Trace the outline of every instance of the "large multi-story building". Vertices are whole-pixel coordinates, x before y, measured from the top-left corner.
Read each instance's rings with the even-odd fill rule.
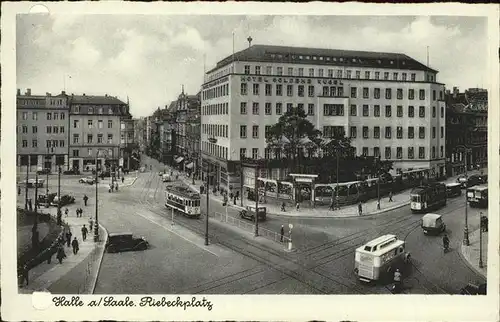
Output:
[[[466,167],[469,170],[476,167],[487,167],[487,120],[488,98],[487,91],[483,89],[469,89],[462,93],[459,92],[458,88],[454,87],[452,92],[446,91],[446,144],[447,174],[454,175],[464,172]]]
[[[176,123],[176,119],[175,115],[177,103],[178,102],[174,101],[167,106],[165,108],[162,119],[162,122],[160,126],[160,142],[162,154],[162,161],[163,163],[172,165],[175,164],[176,146],[175,133]]]
[[[295,107],[304,108],[309,119],[327,138],[339,133],[344,133],[351,138],[357,155],[380,156],[382,160],[394,160],[394,171],[422,168],[432,169],[438,176],[445,173],[445,118],[444,85],[437,81],[437,71],[403,54],[255,45],[219,61],[216,67],[206,73],[202,91],[201,143],[203,159],[215,166],[216,182],[223,186],[239,187],[239,177],[237,161],[244,157],[257,159],[275,157],[266,147],[265,131],[277,121],[284,112]]]
[[[50,169],[51,172],[56,172],[58,166],[62,166],[65,171],[68,166],[68,138],[69,126],[68,103],[67,96],[64,91],[57,96],[53,96],[49,93],[42,95],[31,95],[31,89],[27,89],[23,95],[18,88],[16,105],[17,111],[17,166],[25,166],[29,164],[32,171],[44,169]]]
[[[101,169],[101,165],[113,165],[118,166],[120,154],[120,134],[121,120],[123,116],[127,116],[129,113],[127,104],[115,97],[107,95],[101,96],[84,95],[72,95],[68,97],[70,103],[69,126],[69,160],[71,168],[76,168],[82,171],[89,171],[96,168],[96,156],[97,152],[97,167]]]

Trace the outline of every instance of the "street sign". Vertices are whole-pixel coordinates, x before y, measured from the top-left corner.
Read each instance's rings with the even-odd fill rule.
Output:
[[[293,224],[289,224],[289,229],[293,229]]]

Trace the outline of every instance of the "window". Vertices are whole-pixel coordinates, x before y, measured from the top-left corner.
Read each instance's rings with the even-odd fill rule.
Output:
[[[379,156],[380,158],[380,148],[378,147],[374,147],[374,157],[378,158]]]
[[[378,80],[380,79],[380,72],[375,72],[375,79]]]
[[[356,138],[357,136],[357,127],[355,126],[351,126],[350,129],[350,138]]]
[[[107,142],[108,144],[112,144],[113,142],[113,134],[108,134],[107,137]]]
[[[240,160],[246,158],[246,148],[240,148]]]
[[[409,139],[413,139],[414,137],[414,128],[413,126],[409,126],[408,129],[408,137]]]
[[[32,142],[32,146],[33,148],[37,148],[37,139],[33,139]]]
[[[363,147],[362,150],[362,154],[363,156],[367,156],[368,154],[368,148],[367,147]]]
[[[293,85],[287,85],[287,96],[291,97],[293,94]]]
[[[314,77],[314,68],[309,68],[309,77]]]
[[[436,116],[436,108],[434,105],[432,108],[432,117],[435,118]]]
[[[299,111],[303,111],[304,109],[304,104],[302,103],[298,103],[297,106],[297,110]]]
[[[419,159],[424,159],[425,157],[425,147],[419,147]]]
[[[432,93],[432,98],[434,102],[436,99],[436,90],[433,90]]]
[[[403,106],[397,106],[397,117],[403,117]]]
[[[111,115],[113,114],[113,110],[110,106],[108,109],[108,114]]]
[[[98,120],[98,128],[101,129],[103,128],[103,121],[102,120]]]
[[[408,159],[414,159],[414,147],[408,147]]]
[[[423,126],[419,127],[419,137],[420,139],[424,139],[425,137],[425,127],[421,127]]]
[[[314,115],[314,104],[308,104],[308,106],[307,115],[311,116]]]
[[[421,100],[425,100],[425,90],[421,89],[419,91],[419,99]]]
[[[252,158],[254,159],[258,159],[259,155],[258,157],[258,148],[252,148]]]
[[[252,137],[254,138],[258,138],[259,136],[259,126],[257,125],[253,125],[252,128]]]
[[[268,148],[263,149],[265,150],[265,159],[271,159],[271,150],[272,149]]]
[[[420,106],[419,109],[419,116],[420,118],[424,118],[425,116],[425,106]]]
[[[32,114],[32,118],[33,120],[37,120],[37,112],[33,112]],[[27,118],[27,115],[26,116]]]
[[[369,88],[365,87],[363,89],[363,97],[364,99],[368,99],[369,97]]]
[[[374,133],[373,137],[376,139],[379,139],[380,137],[380,128],[379,126],[375,126],[374,129]]]
[[[255,73],[256,75],[260,75],[261,67],[259,66],[255,66]]]
[[[370,79],[370,71],[365,71],[365,79]]]
[[[409,106],[408,109],[408,117],[413,118],[414,116],[414,106]]]
[[[287,111],[285,112],[292,112],[292,103],[287,103]]]
[[[351,98],[356,98],[357,96],[357,87],[351,87]]]
[[[364,117],[368,117],[369,115],[369,105],[365,105],[367,104],[363,105],[363,115]]]
[[[259,85],[261,84],[253,84],[253,95],[259,95],[260,86]]]
[[[283,85],[281,84],[277,84],[276,87],[276,96],[282,96],[283,89]]]
[[[46,114],[46,119],[48,120],[52,120],[52,113],[48,112]],[[25,119],[27,119],[27,115],[26,114],[26,118],[22,118]]]
[[[440,128],[440,137],[443,138],[444,136],[444,128],[442,125]]]
[[[378,105],[374,105],[374,117],[380,117],[380,106]]]
[[[247,126],[245,125],[240,125],[240,138],[246,138],[247,136]]]
[[[392,117],[392,109],[391,105],[387,105],[385,108],[385,116],[388,117]]]
[[[397,159],[402,159],[403,155],[403,148],[401,147],[397,147]]]
[[[391,159],[391,148],[389,147],[385,147],[385,159]]]
[[[87,150],[88,152],[88,156],[91,156],[92,154],[92,148],[88,148]]]
[[[351,77],[351,70],[347,70],[346,73],[346,78],[350,79]]]
[[[385,98],[387,99],[391,99],[392,95],[392,93],[391,88],[386,88],[385,91]]]
[[[259,115],[259,103],[257,102],[253,102],[252,110],[252,114],[255,115]]]
[[[284,75],[283,74],[283,67],[277,67],[277,74],[280,76]]]
[[[269,137],[269,133],[271,129],[271,126],[269,125],[265,125],[265,138],[268,138]]]
[[[407,80],[407,73],[402,73],[402,80],[405,81]]]
[[[32,126],[32,133],[37,133],[37,126]],[[64,127],[60,127],[63,129],[64,129]],[[61,133],[63,132],[65,131],[61,131]]]
[[[385,138],[390,139],[392,138],[392,128],[390,126],[386,126],[385,129]]]
[[[245,65],[244,68],[244,73],[246,74],[250,74],[250,66],[249,65]]]
[[[265,105],[265,114],[267,115],[271,115],[272,111],[271,104],[270,102],[266,102]]]
[[[28,133],[28,127],[25,125],[23,125],[22,128],[22,133]],[[51,130],[50,129],[49,125],[47,128],[47,131]],[[49,133],[51,132],[46,132]]]
[[[310,97],[314,97],[315,91],[314,89],[316,88],[313,86],[308,86],[308,96]]]
[[[323,136],[326,137],[336,137],[343,136],[345,135],[344,128],[343,126],[323,126]]]
[[[78,144],[79,142],[79,134],[73,134],[73,144]]]
[[[52,127],[50,126],[46,126],[46,133],[52,133]],[[23,127],[23,132],[24,130],[24,125]],[[26,131],[27,133],[27,128]]]
[[[240,87],[240,91],[241,95],[247,95],[248,90],[248,86],[247,83],[241,83]]]
[[[65,141],[63,140],[59,140],[59,145],[60,147],[64,147],[65,145]]]
[[[435,139],[436,137],[436,127],[432,127],[432,138]]]
[[[413,81],[413,83],[416,79],[416,75],[417,74],[413,73],[411,75],[411,81]]]
[[[432,148],[432,159],[435,159],[436,157],[436,149],[434,145]]]
[[[297,76],[302,76],[300,77],[304,76],[304,72],[303,74],[304,70],[303,68],[299,68],[298,71],[299,75]]]
[[[352,116],[356,116],[357,114],[357,106],[354,104],[353,103],[350,107],[350,115]]]
[[[323,69],[319,69],[318,72],[318,76],[320,77],[324,77],[324,70]]]
[[[276,105],[276,115],[281,115],[282,113],[282,104],[281,102],[277,102]]]
[[[287,75],[289,76],[293,76],[293,67],[288,67],[287,70]]]
[[[356,77],[355,75],[356,79],[360,79],[360,71],[356,71],[355,73]]]
[[[444,156],[444,151],[443,146],[440,146],[440,157],[443,158]]]
[[[99,107],[98,112],[98,114],[103,114],[103,108],[101,107]],[[62,116],[64,115],[61,115],[61,120],[63,117]],[[63,114],[62,112],[61,114]]]
[[[414,89],[409,89],[408,92],[408,98],[409,100],[413,100],[414,98]]]
[[[403,137],[403,128],[402,126],[398,126],[397,129],[397,139],[402,139]]]
[[[376,99],[380,99],[380,88],[374,88],[374,98]]]
[[[323,86],[323,96],[329,96],[329,90],[328,86]]]
[[[98,134],[97,137],[97,143],[102,144],[103,142],[103,134]]]
[[[58,133],[59,128],[56,126],[54,126],[53,129],[53,133],[56,134]]]
[[[366,139],[369,137],[369,133],[368,126],[363,126],[363,130],[362,128],[363,134],[363,138]]]
[[[87,143],[92,143],[93,139],[93,135],[92,134],[88,134],[87,137]]]
[[[272,85],[270,84],[265,84],[265,95],[267,96],[271,96],[272,94]]]
[[[334,73],[333,69],[328,69],[328,76],[329,78],[333,78],[334,77]]]
[[[344,116],[344,105],[342,104],[324,104],[324,116]]]
[[[112,120],[108,120],[107,124],[108,126],[107,125],[108,129],[113,127],[113,121]]]
[[[26,140],[22,140],[22,147],[24,148],[28,147],[28,141]]]
[[[395,72],[393,74],[393,80],[398,80],[398,74],[399,73]]]
[[[337,70],[337,76],[338,78],[342,78],[343,76],[343,71],[341,70]]]
[[[300,97],[304,97],[304,85],[298,85],[298,96]]]
[[[444,107],[441,107],[441,114],[440,112],[441,118],[444,118]]]

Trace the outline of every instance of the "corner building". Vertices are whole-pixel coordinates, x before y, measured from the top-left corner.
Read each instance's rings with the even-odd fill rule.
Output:
[[[341,132],[351,138],[357,155],[380,156],[382,160],[394,161],[394,172],[416,169],[430,169],[437,175],[445,175],[445,120],[444,85],[437,81],[437,71],[403,54],[257,45],[253,45],[218,62],[215,68],[206,73],[202,91],[202,158],[215,166],[216,182],[222,187],[239,188],[239,175],[238,162],[242,156],[253,158],[274,158],[272,151],[266,149],[265,135],[270,126],[276,123],[285,111],[294,107],[303,107],[309,119],[327,138]],[[282,172],[272,170],[271,178],[282,177]]]

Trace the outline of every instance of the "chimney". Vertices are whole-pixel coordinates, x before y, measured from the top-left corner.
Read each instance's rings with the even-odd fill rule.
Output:
[[[26,93],[27,96],[30,96],[31,94],[31,89],[29,88],[27,88]]]
[[[453,97],[456,98],[458,93],[459,93],[459,91],[457,87],[453,87]]]
[[[86,96],[85,92],[84,94],[83,92],[83,96]]]
[[[105,94],[105,97],[109,96],[107,95],[109,94]]]
[[[62,95],[66,95],[66,92],[64,91],[61,92]]]
[[[47,92],[46,91],[46,96],[50,97],[51,95],[51,93]]]
[[[21,94],[21,89],[17,89],[17,96],[20,96]]]

